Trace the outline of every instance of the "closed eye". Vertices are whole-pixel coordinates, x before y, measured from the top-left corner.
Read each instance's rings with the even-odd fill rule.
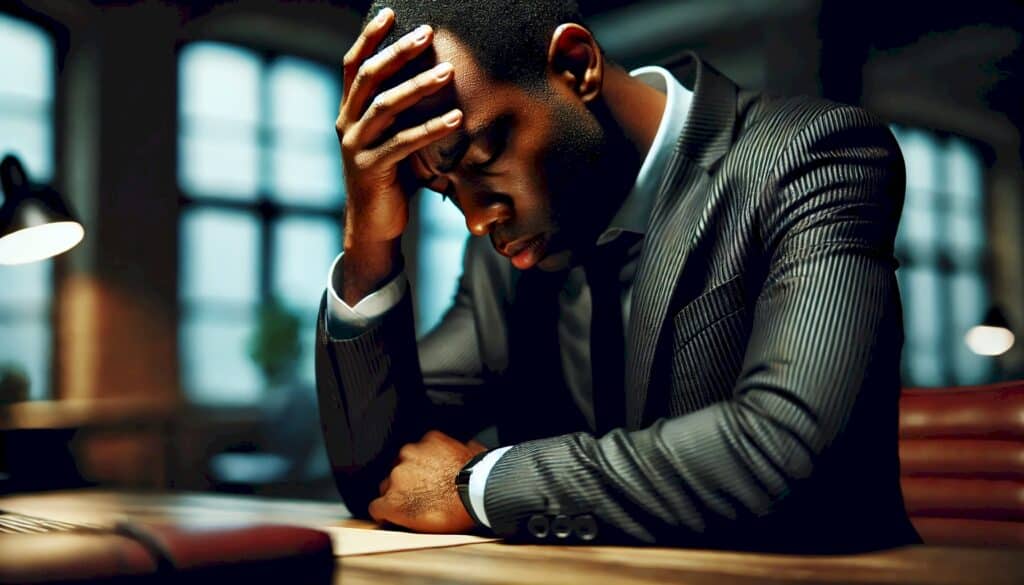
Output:
[[[497,174],[489,171],[489,167],[493,165],[505,152],[510,141],[511,123],[511,116],[504,116],[495,121],[488,134],[487,139],[491,147],[491,153],[485,161],[479,162],[464,162],[466,168],[471,171],[488,176]]]

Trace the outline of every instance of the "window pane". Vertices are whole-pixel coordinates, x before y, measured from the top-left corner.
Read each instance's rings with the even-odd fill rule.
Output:
[[[958,267],[973,270],[980,267],[984,246],[984,220],[982,203],[983,199],[980,161],[977,154],[966,141],[959,139],[951,139],[946,150],[946,166],[947,178],[946,187],[949,192],[949,210],[945,241],[950,258]]]
[[[39,101],[49,101],[53,93],[53,73],[54,68],[53,41],[47,33],[36,25],[0,13],[0,74],[0,94]]]
[[[970,328],[981,323],[988,305],[987,293],[984,281],[979,273],[961,272],[950,277],[950,289],[953,301],[951,320],[951,334],[948,339],[954,359],[953,365],[956,372],[956,384],[973,384],[985,382],[991,373],[992,358],[974,354],[967,346],[964,340],[964,336]]]
[[[180,333],[180,355],[182,360],[184,385],[192,401],[203,403],[227,403],[242,404],[256,402],[262,394],[263,381],[260,373],[247,354],[247,343],[252,334],[254,319],[251,313],[249,319],[239,322],[226,321],[199,314],[185,316]]]
[[[984,246],[984,235],[981,215],[951,212],[946,214],[947,228],[944,237],[948,254],[955,266],[962,269],[975,270],[980,268]]]
[[[224,139],[199,132],[182,134],[179,146],[179,182],[183,190],[190,194],[246,199],[254,198],[258,190],[260,154],[256,144],[256,132],[252,130],[246,139]]]
[[[276,60],[269,68],[271,123],[278,129],[290,129],[305,130],[317,133],[333,134],[340,100],[340,88],[335,75],[328,68],[298,59],[284,57]]]
[[[907,376],[903,383],[906,386],[930,387],[943,386],[948,382],[942,370],[942,360],[937,358],[937,354],[929,351],[907,351],[904,358]]]
[[[14,154],[21,160],[30,179],[35,182],[48,182],[52,175],[52,154],[53,150],[50,117],[49,112],[37,112],[30,115],[13,116],[0,109],[0,159],[7,154]],[[0,78],[4,71],[0,70]]]
[[[239,121],[255,124],[259,121],[260,73],[260,60],[253,52],[224,44],[205,42],[191,43],[181,51],[179,60],[180,104],[182,117],[192,117]]]
[[[951,196],[951,203],[954,209],[971,213],[980,213],[983,194],[981,163],[976,151],[963,139],[955,138],[949,141],[946,154],[946,168],[948,176],[947,187]]]
[[[0,265],[0,307],[7,308],[14,305],[27,311],[34,311],[45,306],[49,301],[51,288],[52,268],[52,260],[42,261],[18,265]]]
[[[0,369],[11,364],[29,378],[29,399],[41,399],[49,396],[50,334],[47,320],[32,320],[25,322],[0,322]]]
[[[936,177],[938,162],[938,157],[936,139],[928,134],[917,130],[906,130],[899,133],[900,146],[904,156],[907,173],[907,205],[922,205],[927,206],[930,202],[926,200],[922,201],[918,197],[928,197],[937,188]]]
[[[182,297],[187,300],[209,300],[248,303],[255,302],[259,295],[259,225],[254,214],[241,212],[203,209],[187,212],[182,219],[181,232],[182,251],[181,258],[181,285]]]
[[[940,333],[939,326],[943,317],[940,311],[940,287],[942,283],[937,271],[921,268],[908,268],[902,272],[901,285],[905,318],[905,333],[907,346],[912,350],[930,352],[937,360],[941,350],[938,342]]]
[[[928,207],[905,207],[897,233],[897,249],[899,253],[913,259],[917,263],[931,263],[937,260],[939,242],[938,223],[935,209]]]
[[[274,293],[291,309],[305,309],[303,316],[305,322],[313,322],[323,292],[326,286],[329,268],[334,258],[341,250],[340,230],[337,222],[324,218],[285,217],[274,224]]]
[[[418,330],[420,334],[426,333],[435,326],[452,303],[462,271],[462,259],[468,234],[462,214],[454,205],[441,199],[440,195],[425,189],[420,196],[421,240],[419,244],[419,256],[417,276],[418,316]]]
[[[268,73],[271,115],[269,119],[273,133],[271,192],[273,198],[286,203],[301,203],[328,206],[341,205],[343,191],[340,156],[334,125],[340,98],[340,89],[337,78],[329,68],[298,59],[285,57],[276,60],[270,67]]]
[[[294,132],[278,133],[272,154],[271,198],[284,203],[316,205],[326,207],[339,207],[343,199],[343,188],[342,165],[336,138],[332,135],[323,136],[316,134],[301,136]]]

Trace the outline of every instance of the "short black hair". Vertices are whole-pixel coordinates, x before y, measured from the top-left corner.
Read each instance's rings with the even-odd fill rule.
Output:
[[[452,34],[468,47],[483,69],[496,81],[505,81],[530,86],[542,79],[546,68],[548,47],[553,33],[560,24],[571,22],[584,25],[578,2],[561,0],[374,0],[367,13],[363,26],[384,7],[390,7],[395,13],[394,24],[378,49],[383,49],[420,25],[427,24],[437,31],[442,29]]]

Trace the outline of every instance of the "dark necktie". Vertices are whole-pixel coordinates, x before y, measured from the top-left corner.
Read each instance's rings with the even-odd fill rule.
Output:
[[[592,394],[596,433],[603,434],[625,424],[624,361],[624,335],[621,272],[633,239],[624,234],[611,242],[597,247],[589,259],[583,264],[591,296],[592,310],[590,339],[591,343]]]

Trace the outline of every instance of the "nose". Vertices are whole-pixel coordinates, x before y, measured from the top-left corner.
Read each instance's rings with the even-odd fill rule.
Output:
[[[489,193],[473,195],[460,199],[468,230],[475,236],[489,235],[496,225],[509,221],[512,217],[512,205],[509,197],[501,194]]]

